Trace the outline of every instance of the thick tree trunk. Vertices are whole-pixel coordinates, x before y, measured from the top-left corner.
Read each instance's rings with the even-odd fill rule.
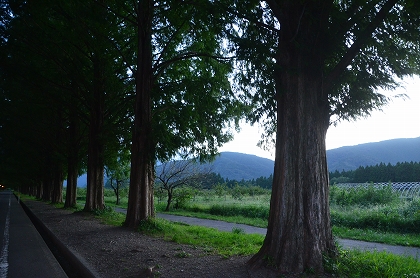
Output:
[[[57,164],[55,167],[54,171],[54,175],[53,184],[52,182],[53,187],[51,199],[51,201],[53,204],[58,203],[62,203],[63,199],[62,197],[63,185],[63,173],[61,167]]]
[[[266,237],[263,245],[259,252],[249,261],[251,268],[256,268],[262,265],[274,266],[281,273],[300,273],[310,270],[318,273],[323,272],[323,254],[335,254],[335,246],[331,229],[329,205],[329,185],[325,142],[326,134],[329,124],[329,108],[326,96],[322,89],[322,67],[317,67],[315,58],[309,55],[305,55],[292,49],[280,49],[278,59],[279,67],[276,73],[277,97],[277,122],[276,151],[273,182],[268,228]]]
[[[144,1],[138,1],[138,12],[137,17],[138,31],[138,44],[136,82],[135,118],[132,136],[131,159],[130,185],[128,206],[125,224],[130,227],[135,227],[139,225],[140,221],[154,217],[153,193],[154,173],[154,148],[151,123],[152,123],[151,106],[152,76],[152,61],[151,32],[153,0],[148,0]]]
[[[87,192],[86,201],[84,209],[86,211],[100,210],[104,209],[104,140],[101,138],[104,118],[104,97],[103,80],[102,67],[98,57],[94,56],[93,58],[94,74],[94,80],[93,97],[91,105],[89,131],[88,155],[87,176]]]

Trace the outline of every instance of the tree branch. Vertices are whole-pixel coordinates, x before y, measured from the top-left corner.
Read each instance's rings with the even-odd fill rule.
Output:
[[[386,17],[390,11],[395,5],[399,0],[388,0],[382,7],[376,15],[376,16],[365,29],[360,34],[345,54],[340,61],[329,74],[326,79],[324,90],[328,92],[334,84],[339,78],[342,73],[350,64],[355,57],[359,52],[364,44],[371,38],[374,31]]]

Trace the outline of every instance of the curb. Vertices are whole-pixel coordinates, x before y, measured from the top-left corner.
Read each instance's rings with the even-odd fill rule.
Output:
[[[54,248],[57,250],[51,250],[69,277],[78,277],[95,278],[100,276],[97,272],[88,267],[88,265],[86,261],[74,251],[69,248],[57,238],[54,234],[22,201],[18,199],[18,201],[21,205],[25,212],[41,235],[44,240],[47,244],[50,249]],[[63,265],[63,259],[66,261],[65,265]],[[57,257],[61,255],[61,259]],[[15,195],[16,199],[18,197]],[[54,246],[49,246],[52,244]],[[59,254],[58,256],[57,251]]]

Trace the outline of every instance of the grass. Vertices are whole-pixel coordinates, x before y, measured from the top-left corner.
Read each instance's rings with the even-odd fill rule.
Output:
[[[197,226],[192,226],[181,223],[173,223],[163,219],[155,218],[141,223],[139,230],[140,231],[146,234],[162,238],[166,240],[178,243],[202,247],[210,252],[216,253],[226,257],[237,255],[247,255],[254,254],[258,251],[262,244],[265,236],[259,235],[255,235],[245,234],[235,230],[231,232],[222,232],[215,229]]]
[[[415,247],[420,247],[420,236],[417,234],[406,234],[387,232],[379,232],[375,230],[367,229],[348,228],[346,227],[332,226],[333,233],[336,237],[343,238],[359,240],[373,242],[383,243],[385,244],[406,246]]]
[[[420,278],[420,262],[411,257],[394,255],[386,252],[371,252],[356,250],[347,250],[339,249],[339,254],[338,259],[329,260],[325,257],[324,264],[328,272],[334,274],[334,276],[339,277],[354,278],[367,277],[396,278]]]

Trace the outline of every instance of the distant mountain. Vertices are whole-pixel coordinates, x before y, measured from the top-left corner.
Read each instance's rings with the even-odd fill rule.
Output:
[[[223,152],[210,164],[211,166],[212,172],[219,173],[223,178],[231,180],[250,180],[258,178],[262,176],[266,177],[270,176],[273,172],[274,168],[274,161],[269,159],[247,154],[232,152]]]
[[[409,138],[395,139],[372,143],[360,144],[359,145],[342,147],[330,150],[327,151],[328,165],[330,173],[337,170],[341,172],[343,170],[347,171],[356,169],[360,166],[375,165],[381,163],[381,162],[386,164],[390,163],[394,165],[398,162],[420,162],[420,137],[417,138]]]
[[[395,164],[398,162],[420,162],[420,137],[418,138],[412,138],[396,139],[372,143],[369,143],[332,149],[327,151],[328,165],[330,173],[336,170],[340,171],[344,170],[346,171],[356,169],[360,166],[375,165],[381,163],[390,164]],[[249,180],[256,179],[262,176],[267,177],[274,172],[274,161],[269,159],[247,154],[232,152],[222,152],[210,165],[212,172],[219,173],[223,178],[231,180]],[[82,187],[86,187],[86,175],[82,175],[78,180],[78,186]]]

